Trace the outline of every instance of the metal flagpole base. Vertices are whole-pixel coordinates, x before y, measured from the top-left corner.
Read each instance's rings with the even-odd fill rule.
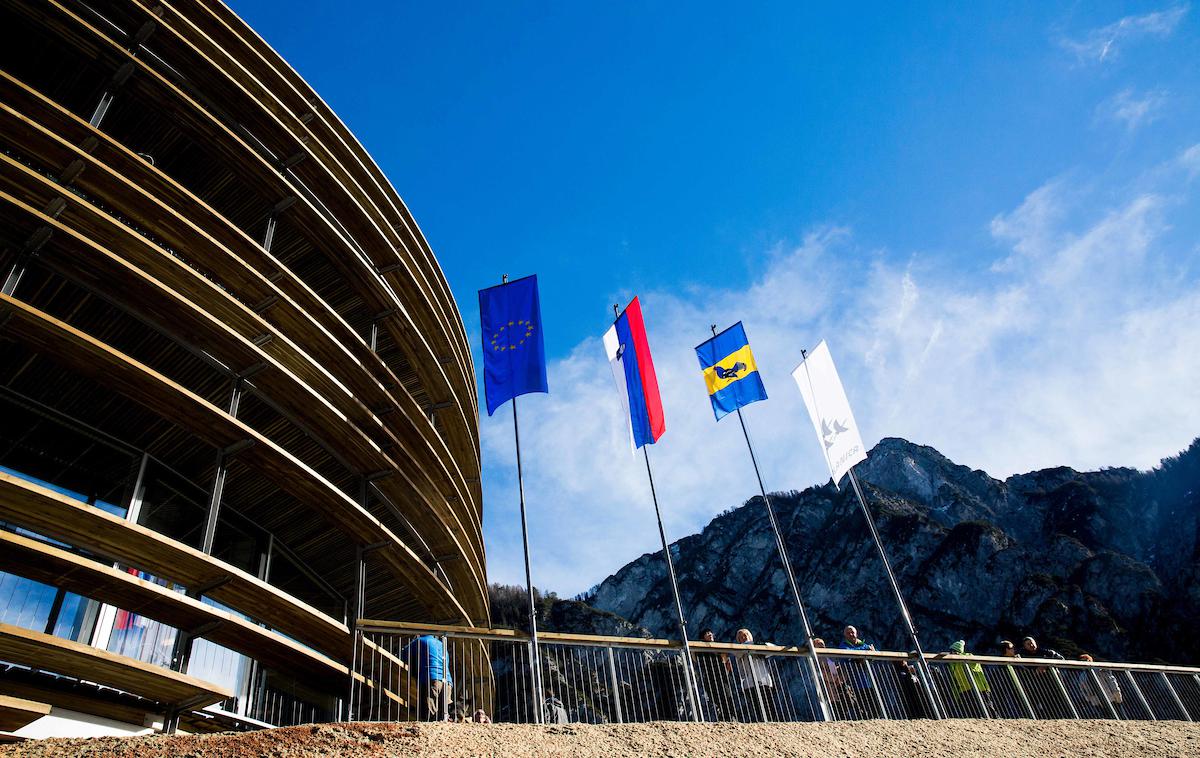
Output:
[[[703,721],[699,708],[700,699],[693,664],[685,617],[683,613],[676,575],[665,532],[658,503],[647,448],[642,446],[664,557],[666,563],[676,609],[683,650],[685,685],[693,722]]]
[[[532,582],[528,532],[523,483],[523,474],[521,461],[517,400],[514,396],[512,400],[517,471],[518,477],[520,514],[523,543],[529,612],[531,651],[530,672],[532,695],[534,699],[534,723],[542,723],[543,719],[542,714],[544,699],[540,660],[540,651],[537,633],[536,608],[534,589]]]
[[[798,586],[787,554],[786,545],[779,524],[762,480],[756,457],[740,407],[736,412],[746,441],[771,527],[775,536],[777,548],[802,626],[805,637],[811,673],[823,721],[833,721],[833,712],[830,704],[831,699],[821,672],[821,664],[813,641],[815,637],[799,592]]]
[[[886,574],[917,656],[917,668],[926,689],[935,717],[941,719],[945,717],[945,709],[940,699],[929,667],[918,639],[917,633],[873,519],[866,502],[865,497],[852,467],[848,472],[850,480],[869,530],[884,567]]]

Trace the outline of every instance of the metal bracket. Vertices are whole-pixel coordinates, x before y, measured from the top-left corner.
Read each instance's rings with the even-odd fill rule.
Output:
[[[234,443],[226,447],[221,450],[221,455],[226,458],[231,457],[257,443],[255,439],[245,439]]]
[[[43,225],[34,231],[26,242],[23,248],[23,253],[31,256],[36,255],[41,248],[48,242],[53,233],[53,228]]]
[[[278,214],[289,208],[296,203],[300,199],[294,195],[288,195],[276,203],[271,210],[271,214]]]
[[[253,364],[236,375],[237,377],[243,379],[248,379],[268,368],[269,364],[264,361]]]
[[[128,48],[135,48],[145,43],[148,39],[158,28],[158,23],[155,21],[146,21],[132,36],[129,43]]]
[[[59,178],[60,185],[68,185],[74,182],[83,171],[85,167],[85,163],[80,159],[76,158],[68,163],[62,172]]]
[[[208,695],[199,695],[179,703],[173,709],[178,712],[189,710],[194,707],[210,699]]]
[[[259,335],[252,340],[252,343],[257,347],[263,347],[269,343],[274,339],[274,335],[269,333],[265,333]]]
[[[125,61],[114,73],[110,81],[109,86],[110,91],[120,87],[125,84],[134,72],[135,68],[135,64],[131,61]]]
[[[389,546],[392,543],[386,542],[377,542],[366,545],[359,548],[359,552],[363,555]]]
[[[189,588],[189,595],[197,597],[209,594],[210,592],[231,582],[233,578],[231,575],[225,574],[213,578]]]
[[[405,263],[398,262],[375,267],[376,274],[383,275],[405,267]]]
[[[261,315],[266,311],[279,302],[280,298],[276,295],[270,295],[262,301],[251,308],[256,314]]]
[[[300,151],[285,159],[277,161],[276,165],[281,171],[289,169],[303,161],[307,157],[307,153]]]
[[[224,624],[224,620],[214,620],[202,624],[192,629],[188,629],[188,634],[193,638],[202,638],[213,632]]]

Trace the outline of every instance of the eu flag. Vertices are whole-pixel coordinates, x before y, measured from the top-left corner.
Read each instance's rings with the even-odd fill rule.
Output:
[[[484,363],[484,380],[486,401],[489,417],[502,404],[520,395],[535,392],[548,392],[544,346],[536,274],[521,279],[479,291]]]
[[[720,420],[723,416],[753,402],[768,398],[742,323],[739,322],[698,346],[696,350],[716,419]]]

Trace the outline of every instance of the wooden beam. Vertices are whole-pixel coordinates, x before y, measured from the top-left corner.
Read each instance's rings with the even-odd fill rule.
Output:
[[[322,654],[231,613],[113,567],[25,536],[0,531],[0,570],[50,585],[127,610],[204,638],[252,658],[277,671],[294,672],[318,688],[341,692],[340,678],[348,673],[347,667]],[[331,680],[340,680],[336,687],[331,687]],[[209,626],[207,633],[196,633]]]
[[[210,597],[239,610],[344,663],[351,636],[346,626],[314,608],[243,571],[187,545],[41,486],[0,471],[0,519],[69,543],[75,546],[189,587],[200,586],[215,576],[228,576],[231,580],[210,591]]]
[[[50,713],[52,707],[48,704],[0,694],[0,732],[13,732]]]
[[[0,624],[0,659],[111,687],[167,705],[188,703],[192,708],[219,702],[235,696],[229,689],[155,665],[72,641],[6,624]]]

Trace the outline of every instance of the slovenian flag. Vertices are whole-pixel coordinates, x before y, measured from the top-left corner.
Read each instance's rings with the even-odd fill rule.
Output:
[[[603,338],[605,349],[621,399],[628,412],[633,449],[657,442],[665,430],[665,420],[655,372],[644,325],[640,303],[635,296]]]

